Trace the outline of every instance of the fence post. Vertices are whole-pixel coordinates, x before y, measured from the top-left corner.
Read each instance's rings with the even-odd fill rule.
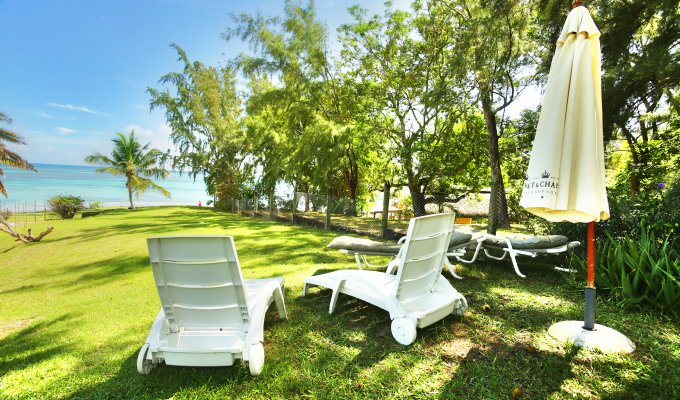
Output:
[[[325,224],[324,226],[327,231],[330,227],[331,217],[331,206],[330,201],[331,203],[330,187],[327,187],[326,200],[326,209]]]
[[[391,185],[389,181],[385,181],[383,191],[383,206],[381,228],[381,235],[383,239],[388,239],[388,215],[389,211],[390,191]]]

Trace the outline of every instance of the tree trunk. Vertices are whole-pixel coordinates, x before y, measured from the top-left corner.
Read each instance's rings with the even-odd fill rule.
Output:
[[[382,210],[383,210],[381,217],[381,237],[384,239],[388,239],[388,218],[390,197],[391,187],[391,183],[385,180],[383,190],[383,206]]]
[[[24,243],[38,242],[47,235],[53,231],[53,226],[48,226],[46,230],[41,233],[37,236],[33,236],[31,229],[28,229],[28,235],[26,235],[16,232],[10,224],[0,215],[0,232],[4,232],[16,238],[16,241],[21,241]]]
[[[414,216],[417,217],[426,215],[425,204],[425,195],[422,191],[419,185],[409,185],[409,189],[411,193],[412,200],[413,206]]]
[[[489,207],[489,219],[487,232],[491,234],[496,234],[498,227],[509,227],[509,219],[507,205],[507,201],[504,188],[500,159],[496,116],[492,108],[490,93],[486,92],[481,92],[481,100],[487,131],[489,150],[489,159],[492,176],[491,181],[491,189]]]
[[[631,169],[630,183],[631,191],[631,195],[635,197],[639,192],[640,181],[638,176],[641,166],[641,160],[635,143],[635,139],[630,132],[625,126],[620,126],[622,132],[628,144],[629,150],[631,153],[632,162],[633,166]]]
[[[269,218],[270,220],[274,220],[274,189],[270,189],[269,194],[268,207],[269,205]]]
[[[326,205],[325,222],[324,227],[327,231],[330,227],[331,219],[331,210],[330,206],[331,200],[330,187],[327,187],[326,194]]]
[[[131,182],[131,180],[129,176],[126,183],[126,186],[128,190],[130,206],[129,208],[134,210],[135,208],[133,201]]]
[[[305,212],[309,212],[310,210],[310,201],[309,184],[305,184],[304,188],[305,190]]]
[[[357,191],[359,182],[358,167],[355,154],[352,147],[349,147],[345,152],[346,163],[343,169],[343,173],[351,201],[349,207],[345,207],[346,209],[345,215],[356,216],[357,212],[356,206],[357,200]]]

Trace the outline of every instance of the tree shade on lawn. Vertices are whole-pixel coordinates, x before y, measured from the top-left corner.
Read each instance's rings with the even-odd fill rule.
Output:
[[[557,42],[527,174],[520,203],[527,211],[553,222],[588,222],[588,275],[586,293],[585,317],[583,325],[578,321],[564,321],[553,325],[549,331],[555,337],[573,342],[576,346],[598,348],[604,351],[632,352],[635,346],[624,336],[609,328],[595,324],[594,247],[594,222],[610,218],[605,185],[604,151],[602,129],[602,109],[600,68],[600,33],[586,8],[579,5],[580,1],[575,0]]]
[[[102,165],[96,172],[109,173],[116,175],[122,175],[126,177],[126,187],[128,191],[130,205],[130,209],[135,209],[133,201],[133,192],[138,197],[147,190],[154,190],[160,192],[166,197],[170,197],[170,192],[153,182],[150,178],[166,178],[170,173],[162,167],[170,156],[157,149],[149,149],[150,142],[143,146],[138,142],[133,129],[127,137],[121,133],[116,133],[117,137],[112,140],[114,147],[110,158],[98,152],[85,158],[86,163]]]

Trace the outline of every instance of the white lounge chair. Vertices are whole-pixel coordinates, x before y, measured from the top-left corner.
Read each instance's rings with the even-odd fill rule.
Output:
[[[507,256],[509,256],[516,274],[524,279],[526,276],[520,272],[516,258],[516,256],[521,255],[533,257],[543,254],[558,254],[574,248],[581,243],[577,241],[569,241],[567,237],[561,235],[539,236],[532,236],[518,235],[513,237],[493,236],[487,237],[483,243],[484,252],[487,257],[497,260],[502,260]],[[490,251],[503,252],[500,256],[493,255]]]
[[[401,344],[408,345],[414,342],[417,334],[416,328],[424,328],[453,313],[461,316],[467,308],[466,300],[441,274],[453,226],[453,214],[440,214],[415,218],[410,221],[405,242],[396,260],[398,264],[396,275],[376,271],[356,270],[340,270],[306,278],[304,282],[303,297],[307,293],[309,286],[314,285],[332,289],[333,293],[330,300],[329,313],[333,313],[340,293],[348,294],[388,311],[392,322],[391,328],[394,338]]]
[[[138,356],[137,365],[139,373],[148,374],[153,367],[164,361],[166,365],[185,366],[232,366],[236,359],[248,361],[251,375],[259,375],[264,365],[263,328],[265,314],[270,304],[275,301],[281,320],[287,318],[283,294],[283,278],[243,280],[242,274],[233,240],[230,236],[177,236],[172,237],[156,237],[147,239],[150,261],[162,307]]]
[[[387,267],[388,272],[392,272],[396,265],[395,261],[401,249],[406,236],[402,237],[398,243],[389,243],[366,239],[347,236],[340,236],[333,239],[327,247],[338,250],[349,255],[354,255],[357,266],[361,271],[364,267],[375,268]],[[477,258],[482,248],[482,244],[489,235],[476,232],[466,232],[458,229],[454,226],[447,251],[447,258],[445,258],[445,265],[454,278],[463,279],[456,273],[454,265],[449,262],[448,257],[455,257],[459,262],[466,263],[473,263]],[[380,256],[393,258],[384,266],[379,266],[370,264],[367,259],[366,256]],[[471,258],[467,259],[463,259],[468,249],[474,246],[474,252]]]

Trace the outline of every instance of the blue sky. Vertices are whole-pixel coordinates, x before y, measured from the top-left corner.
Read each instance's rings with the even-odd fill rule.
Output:
[[[157,81],[165,73],[180,70],[176,54],[168,45],[173,42],[179,44],[191,58],[213,65],[222,63],[247,49],[237,41],[225,42],[220,35],[232,23],[230,13],[255,13],[259,10],[266,15],[282,14],[283,1],[177,0],[114,1],[70,0],[52,1],[0,0],[0,46],[4,58],[0,66],[0,110],[15,120],[8,128],[24,137],[28,145],[11,147],[31,162],[84,165],[83,157],[96,151],[109,153],[114,132],[128,132],[134,128],[142,143],[151,142],[153,146],[163,150],[170,147],[168,136],[170,132],[161,111],[149,112],[147,86],[159,87]],[[319,17],[326,21],[330,30],[330,37],[334,39],[336,26],[351,21],[346,9],[359,1],[318,0],[316,4]],[[372,0],[360,2],[372,12],[383,12],[383,0]],[[402,1],[396,5],[402,7],[408,2]]]

